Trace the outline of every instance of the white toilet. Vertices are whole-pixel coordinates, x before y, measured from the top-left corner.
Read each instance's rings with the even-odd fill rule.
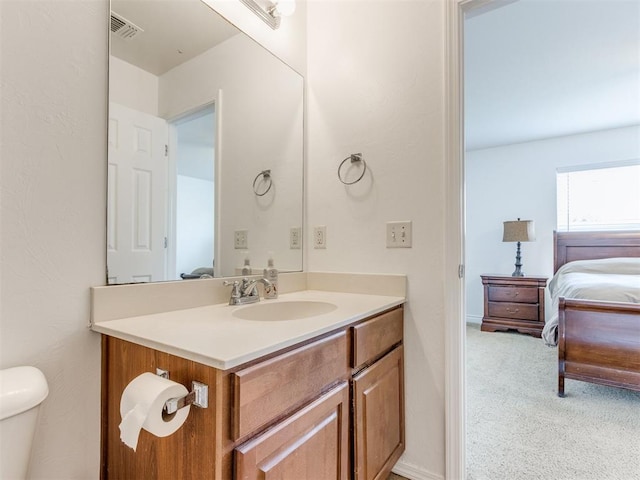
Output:
[[[42,372],[34,367],[23,366],[0,370],[0,480],[21,480],[26,478],[33,439],[37,423],[39,406],[48,394],[48,385]]]

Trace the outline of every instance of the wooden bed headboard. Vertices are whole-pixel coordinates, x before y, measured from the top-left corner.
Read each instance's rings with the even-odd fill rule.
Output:
[[[640,257],[640,230],[634,231],[613,231],[583,232],[560,232],[554,231],[554,273],[564,264],[572,261],[620,257]]]

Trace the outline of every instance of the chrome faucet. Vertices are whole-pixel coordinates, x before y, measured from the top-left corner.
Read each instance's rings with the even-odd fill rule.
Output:
[[[229,305],[243,305],[258,302],[260,298],[257,286],[258,283],[263,283],[265,290],[265,298],[271,298],[268,292],[273,291],[273,286],[271,282],[265,278],[251,279],[245,277],[240,281],[236,280],[232,282],[230,281],[224,281],[223,285],[232,287],[229,303]]]

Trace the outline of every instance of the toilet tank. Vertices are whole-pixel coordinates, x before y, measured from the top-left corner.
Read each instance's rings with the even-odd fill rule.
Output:
[[[33,439],[37,423],[39,406],[48,394],[48,385],[42,372],[35,367],[21,366],[0,370],[0,479],[22,479],[26,478]]]

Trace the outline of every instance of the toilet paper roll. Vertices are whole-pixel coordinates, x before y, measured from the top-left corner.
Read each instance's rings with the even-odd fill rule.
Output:
[[[182,385],[154,374],[146,372],[133,379],[126,387],[122,395],[120,405],[120,412],[122,420],[119,426],[121,434],[121,439],[124,443],[135,451],[137,446],[140,430],[144,429],[155,436],[162,437],[171,435],[181,427],[189,414],[190,406],[182,408],[165,420],[162,414],[164,405],[167,400],[178,397],[184,397],[189,391]]]

